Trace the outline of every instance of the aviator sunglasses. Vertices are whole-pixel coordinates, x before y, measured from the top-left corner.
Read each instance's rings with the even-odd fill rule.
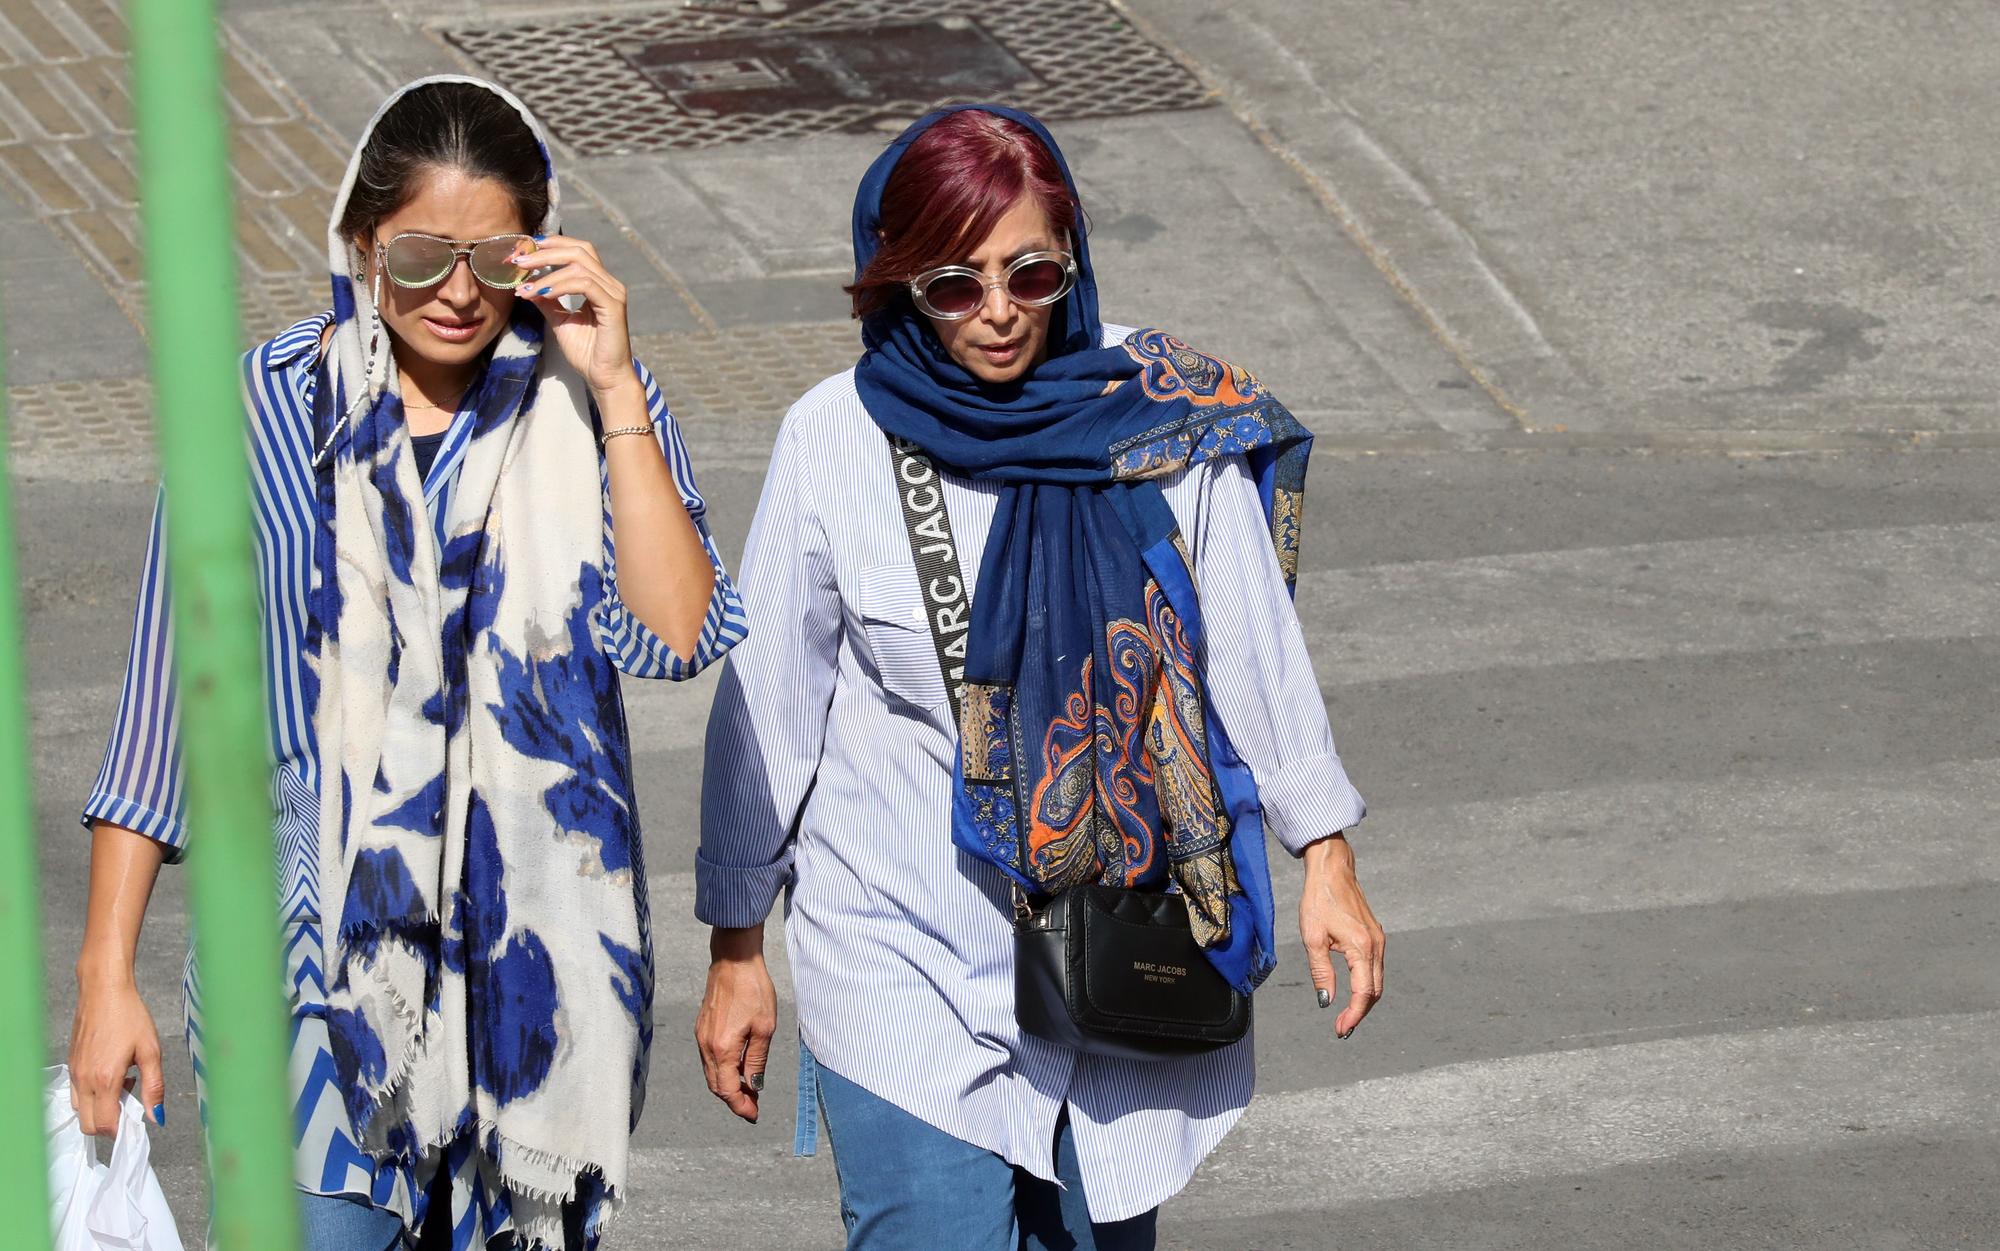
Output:
[[[503,290],[517,289],[527,278],[531,270],[509,263],[510,256],[534,249],[533,237],[522,234],[507,234],[479,240],[454,240],[418,233],[401,233],[380,246],[382,267],[391,280],[404,288],[426,288],[440,283],[450,274],[460,257],[466,258],[473,276],[486,286]]]
[[[961,320],[973,314],[984,302],[989,291],[1001,289],[1015,305],[1031,308],[1049,306],[1067,294],[1075,284],[1078,271],[1073,257],[1062,251],[1041,251],[1024,254],[1012,262],[998,279],[989,279],[982,271],[965,266],[949,265],[925,271],[909,281],[909,291],[918,308],[927,315],[942,320]]]

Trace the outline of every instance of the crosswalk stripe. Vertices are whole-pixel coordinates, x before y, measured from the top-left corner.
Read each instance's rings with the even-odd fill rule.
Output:
[[[1973,523],[1674,542],[1391,564],[1306,573],[1300,578],[1298,607],[1317,669],[1331,684],[1364,683],[1497,667],[1530,667],[1805,646],[1981,636],[2000,627],[2000,524]],[[638,752],[700,749],[716,680],[710,673],[689,683],[627,681],[622,688]]]
[[[651,873],[648,879],[655,961],[656,1002],[664,1013],[669,1005],[697,1003],[704,992],[709,964],[709,928],[694,919],[694,875],[690,872]],[[785,949],[782,909],[775,908],[765,927],[765,956],[782,1005],[793,1001],[790,969]]]
[[[1532,667],[1797,647],[1982,636],[2000,629],[2000,524],[1972,523],[1669,542],[1392,564],[1307,573],[1299,579],[1298,608],[1318,672],[1330,683],[1361,683],[1501,667]]]
[[[1401,1076],[1260,1099],[1174,1207],[1188,1221],[1267,1213],[1271,1178],[1288,1177],[1301,1206],[1319,1207],[1428,1194],[1598,1170],[1706,1151],[1785,1150],[1838,1144],[1858,1133],[1934,1133],[1991,1128],[2000,1106],[2000,1013],[1986,1012],[1675,1039],[1464,1063]]]
[[[1857,891],[1886,891],[2000,879],[2000,844],[1990,837],[2000,810],[2000,762],[1953,762],[1918,771],[1827,779],[1731,779],[1710,784],[1650,783],[1555,792],[1489,802],[1409,808],[1384,805],[1356,841],[1362,872],[1374,908],[1393,934],[1437,927]],[[699,1000],[707,969],[707,929],[693,919],[693,874],[669,867],[686,857],[658,853],[649,880],[660,1007]],[[792,1001],[780,915],[774,914],[767,928],[767,955],[782,1002]],[[181,932],[187,920],[180,891],[156,895],[150,920],[157,933]],[[1288,913],[1300,887],[1297,862],[1278,856],[1273,863],[1282,910]],[[684,852],[689,830],[674,836],[674,852]]]
[[[1689,541],[1395,564],[1309,573],[1301,580],[1300,608],[1320,670],[1341,683],[1400,679],[1500,665],[1551,666],[1582,661],[1983,634],[2000,620],[2000,524],[1960,524]],[[1364,874],[1377,910],[1395,931],[1600,911],[1696,905],[1733,899],[1891,889],[2000,878],[2000,847],[1983,835],[2000,809],[2000,766],[1974,761],[1893,776],[1620,785],[1440,807],[1380,806],[1363,845]],[[651,878],[662,1011],[698,1000],[706,970],[706,930],[692,922],[692,877],[657,869],[680,863],[691,828],[678,828]],[[627,681],[624,693],[640,761],[698,752],[716,683],[712,673],[686,683]],[[96,732],[117,693],[112,685],[36,692],[37,735]],[[782,1000],[791,1001],[780,925],[773,923],[767,941]],[[1280,893],[1296,891],[1296,866],[1280,858]],[[1438,838],[1430,830],[1477,831],[1474,837]]]
[[[1385,807],[1358,839],[1358,854],[1372,905],[1392,933],[1560,916],[2000,880],[2000,844],[1990,834],[2000,819],[2000,761],[1946,763],[1923,770],[1825,779],[1730,779],[1709,784],[1645,783],[1555,792],[1488,802],[1413,808]],[[655,871],[650,878],[660,1001],[699,997],[707,966],[707,930],[692,919],[693,874]],[[1273,862],[1280,901],[1288,909],[1299,889],[1300,867],[1287,857]],[[783,1000],[790,996],[781,957],[782,925],[775,915],[767,929],[767,946]],[[1438,837],[1439,831],[1466,831],[1465,837]]]
[[[30,725],[33,737],[38,741],[71,735],[84,735],[95,740],[94,748],[101,753],[104,738],[109,734],[121,689],[117,683],[74,686],[44,687],[31,692],[29,700]],[[77,801],[80,805],[84,795],[78,795]]]
[[[1587,913],[1712,904],[1731,900],[1883,890],[2000,880],[2000,761],[1987,760],[1872,775],[1621,784],[1454,805],[1405,807],[1383,802],[1355,839],[1372,907],[1393,931]],[[1276,862],[1282,895],[1296,891],[1297,866],[1282,857]]]
[[[635,757],[657,752],[688,751],[699,753],[705,741],[706,726],[721,667],[716,665],[696,678],[680,682],[626,678],[620,685]]]
[[[1981,636],[2000,627],[2000,524],[1971,523],[1685,541],[1389,564],[1307,573],[1300,578],[1298,606],[1317,666],[1332,683],[1356,683],[1505,666],[1539,666],[1815,645]],[[717,680],[712,671],[688,682],[625,681],[622,690],[638,751],[699,749]],[[40,691],[34,699],[37,734],[77,732],[108,724],[115,686]]]

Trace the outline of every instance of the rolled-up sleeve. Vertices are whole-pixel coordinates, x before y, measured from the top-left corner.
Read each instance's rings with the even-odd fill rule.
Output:
[[[714,585],[697,642],[691,655],[682,657],[629,610],[618,593],[608,470],[601,467],[605,506],[604,567],[609,573],[609,589],[597,622],[601,646],[621,671],[633,677],[684,680],[696,675],[739,643],[747,633],[745,610],[737,589],[728,575],[706,520],[706,504],[696,485],[691,456],[654,377],[641,365],[634,364],[645,390],[650,419],[667,461],[673,481],[715,570]]]
[[[169,588],[164,553],[165,504],[163,495],[156,503],[140,585],[129,655],[105,758],[81,817],[86,826],[97,820],[129,828],[166,846],[168,861],[178,861],[186,854],[187,836],[172,653]]]
[[[780,436],[743,555],[741,593],[758,626],[729,658],[713,704],[706,739],[701,831],[696,868],[696,916],[708,925],[734,928],[762,923],[792,875],[793,832],[820,764],[829,709],[837,678],[842,618],[831,550],[814,509],[810,464],[800,452],[795,422],[788,420]]]
[[[1236,750],[1253,771],[1267,827],[1294,856],[1309,843],[1356,826],[1367,810],[1339,757],[1301,627],[1273,548],[1257,485],[1239,456],[1209,462],[1195,556],[1206,644],[1204,670],[1211,700]]]

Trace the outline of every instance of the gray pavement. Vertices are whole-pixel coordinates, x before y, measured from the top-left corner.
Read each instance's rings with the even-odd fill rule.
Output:
[[[2000,317],[2000,243],[1990,219],[2000,9],[1967,2],[1432,4],[1024,0],[990,24],[1027,61],[1035,22],[1128,20],[1206,94],[1202,106],[1057,120],[1090,208],[1108,317],[1164,326],[1256,370],[1321,434],[1299,603],[1342,751],[1373,809],[1356,838],[1364,879],[1391,935],[1389,996],[1355,1039],[1335,1045],[1294,954],[1261,997],[1259,1100],[1160,1224],[1166,1248],[1984,1247],[1999,1216],[2000,962],[2000,717],[1992,687],[2000,665],[2000,427],[1984,351]],[[29,639],[52,1050],[65,1039],[87,854],[74,820],[109,726],[152,489],[140,283],[130,263],[129,142],[117,96],[123,24],[105,0],[0,0],[0,228]],[[635,292],[635,331],[687,430],[726,554],[738,552],[785,403],[854,354],[841,300],[849,191],[881,134],[801,131],[692,149],[610,151],[558,128],[573,228],[597,240]],[[315,308],[327,171],[387,86],[422,71],[483,68],[452,37],[519,24],[587,31],[855,17],[867,4],[589,4],[232,0],[225,6],[243,174],[245,333],[260,336]],[[608,1247],[831,1248],[840,1243],[830,1159],[791,1160],[788,1016],[762,1126],[741,1126],[705,1093],[689,1044],[706,943],[689,916],[700,735],[713,680],[629,688],[660,949],[659,1037],[630,1213]],[[163,1031],[174,1032],[186,923],[181,874],[167,872],[152,909],[140,974]],[[170,1118],[154,1156],[189,1229],[204,1201],[185,1053],[170,1041]],[[901,19],[972,6],[875,2]],[[635,90],[576,69],[574,92]]]

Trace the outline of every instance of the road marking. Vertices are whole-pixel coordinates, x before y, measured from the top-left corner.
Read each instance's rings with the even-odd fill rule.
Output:
[[[1985,636],[2000,626],[2000,523],[1968,523],[1628,545],[1401,563],[1304,574],[1297,604],[1317,670],[1329,683],[1359,683],[1510,667],[1538,667],[1805,647]]]
[[[1985,760],[1866,775],[1727,779],[1705,784],[1674,782],[1608,785],[1463,804],[1412,807],[1390,804],[1370,816],[1356,842],[1371,904],[1394,932],[1642,910],[2000,881],[2000,761]],[[1281,900],[1296,895],[1298,870],[1289,859],[1276,860]]]
[[[1258,1100],[1174,1208],[1179,1219],[1193,1221],[1268,1214],[1271,1177],[1296,1176],[1300,1198],[1321,1206],[1410,1197],[1601,1170],[1702,1152],[1784,1151],[1832,1145],[1854,1133],[1985,1132],[2000,1112],[2000,1013],[1988,1012],[1673,1039],[1482,1061]]]

